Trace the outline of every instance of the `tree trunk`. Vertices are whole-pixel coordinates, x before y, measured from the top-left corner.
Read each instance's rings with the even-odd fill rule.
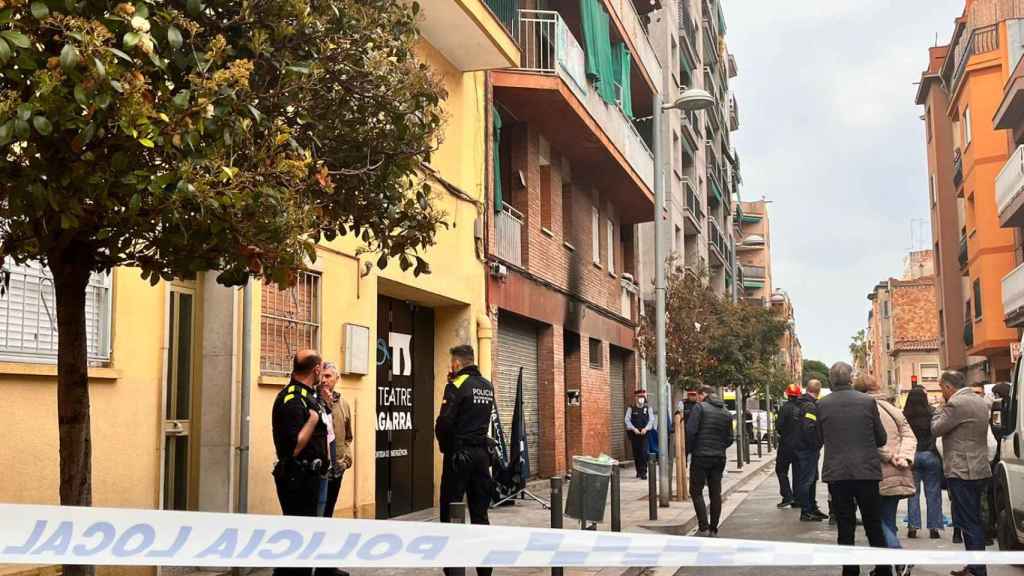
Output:
[[[61,252],[50,256],[49,263],[54,279],[58,334],[57,368],[58,372],[58,407],[60,474],[60,504],[66,506],[92,506],[91,479],[91,443],[86,320],[85,312],[86,292],[91,270],[91,255],[82,247],[74,244]],[[94,566],[64,566],[64,576],[86,576],[94,573]]]

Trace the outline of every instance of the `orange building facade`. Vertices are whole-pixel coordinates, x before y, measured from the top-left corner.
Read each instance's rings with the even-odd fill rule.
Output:
[[[1007,134],[994,128],[992,121],[1001,104],[1005,83],[1019,58],[1021,31],[1019,19],[1024,17],[1024,5],[1007,0],[967,0],[963,15],[957,19],[950,46],[931,50],[929,70],[923,75],[917,102],[925,106],[926,135],[929,151],[929,186],[932,199],[932,216],[935,263],[939,288],[938,315],[945,368],[964,370],[972,381],[996,381],[1009,379],[1011,364],[1010,345],[1018,340],[1017,330],[1004,323],[1002,281],[1014,268],[1014,231],[1001,227],[996,194],[996,180],[1012,151]],[[965,356],[960,356],[959,345],[950,343],[961,335]],[[951,254],[957,254],[957,266],[952,265]]]

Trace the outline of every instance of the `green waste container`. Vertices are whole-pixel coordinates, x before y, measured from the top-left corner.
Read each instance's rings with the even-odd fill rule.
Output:
[[[572,479],[569,485],[565,508],[565,516],[579,520],[598,523],[603,521],[612,471],[618,464],[616,460],[604,455],[598,458],[582,456],[574,456],[572,464]],[[582,516],[579,510],[582,499]]]

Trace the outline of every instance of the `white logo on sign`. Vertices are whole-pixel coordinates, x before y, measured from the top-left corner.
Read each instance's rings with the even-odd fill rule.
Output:
[[[389,345],[392,349],[392,369],[393,375],[404,376],[411,376],[411,357],[410,353],[411,335],[393,332],[389,332]]]

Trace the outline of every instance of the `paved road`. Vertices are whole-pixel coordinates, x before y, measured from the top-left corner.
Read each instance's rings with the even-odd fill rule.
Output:
[[[835,543],[836,532],[827,522],[815,523],[799,522],[799,510],[779,510],[775,507],[779,500],[777,479],[770,474],[767,479],[753,489],[749,496],[730,512],[728,506],[724,513],[730,513],[720,528],[720,537],[806,542]],[[754,567],[748,568],[700,569],[681,569],[675,576],[717,575],[726,576],[804,576],[830,574],[838,575],[841,570],[828,568],[790,567],[772,569]],[[930,540],[925,530],[923,539],[907,540],[905,529],[906,501],[901,504],[899,515],[901,544],[906,548],[953,550],[962,549],[962,545],[951,544],[952,528],[947,528],[942,539]],[[947,576],[951,567],[936,566],[922,567],[913,569],[914,576]],[[1024,570],[1012,567],[991,567],[987,572],[992,576],[1024,576]],[[819,498],[822,510],[826,510],[827,491],[819,487]],[[862,530],[858,529],[857,544],[866,544],[866,539]],[[866,576],[871,568],[861,569],[861,574]],[[948,501],[945,506],[948,518]]]

